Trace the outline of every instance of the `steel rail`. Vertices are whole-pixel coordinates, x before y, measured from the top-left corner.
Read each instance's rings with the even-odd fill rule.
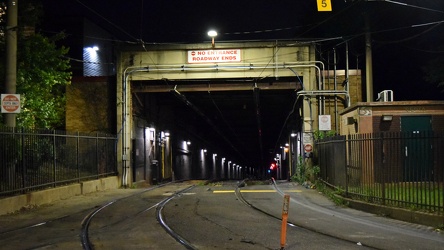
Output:
[[[149,191],[151,191],[170,184],[174,182],[169,182],[157,186],[144,189],[143,190],[132,195],[120,198],[107,203],[99,207],[90,213],[83,219],[82,223],[82,227],[80,236],[82,247],[85,250],[89,250],[93,249],[92,244],[89,239],[89,226],[94,216],[107,207],[119,201],[133,197]],[[146,211],[152,208],[151,206],[150,208],[143,210]],[[154,205],[155,206],[156,206],[162,202],[160,202]]]
[[[282,218],[279,217],[265,211],[255,206],[250,203],[243,197],[241,193],[240,188],[241,185],[238,185],[235,190],[236,196],[240,201],[248,206],[253,209],[261,213],[277,220],[282,221]],[[293,223],[289,221],[287,223],[289,226],[305,230],[318,234],[329,237],[339,240],[356,244],[356,242],[349,240],[345,239],[332,235],[318,231],[311,228],[306,227],[303,225],[298,225],[297,223]],[[279,195],[284,196],[284,192],[278,188],[274,179],[273,177],[271,180],[271,184],[276,191]],[[371,246],[364,246],[366,247],[374,249],[378,249]],[[293,200],[293,197],[289,199]]]
[[[175,193],[170,197],[167,198],[160,202],[160,203],[157,207],[156,212],[156,216],[158,221],[168,234],[173,237],[173,238],[187,249],[192,250],[198,249],[189,242],[178,234],[172,229],[168,226],[164,219],[163,212],[162,214],[163,209],[168,202],[181,194],[190,190],[195,187],[194,185]]]

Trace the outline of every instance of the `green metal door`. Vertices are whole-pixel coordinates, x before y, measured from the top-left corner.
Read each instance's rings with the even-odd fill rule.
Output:
[[[405,181],[423,181],[430,180],[432,173],[432,149],[429,137],[431,134],[432,129],[431,122],[431,116],[403,116],[401,119],[401,129],[403,141],[404,141],[402,150],[404,154],[404,175]]]

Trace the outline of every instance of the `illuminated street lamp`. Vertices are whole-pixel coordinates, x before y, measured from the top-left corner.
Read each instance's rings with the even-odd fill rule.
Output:
[[[212,46],[214,49],[215,45],[215,37],[217,36],[217,32],[214,30],[210,30],[209,32],[208,30],[208,34],[207,32],[208,36],[210,36],[212,39]]]

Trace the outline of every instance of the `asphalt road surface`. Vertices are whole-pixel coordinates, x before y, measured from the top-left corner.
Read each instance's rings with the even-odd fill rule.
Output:
[[[149,189],[121,189],[74,197],[45,206],[29,209],[10,215],[0,216],[0,249],[281,249],[281,236],[283,200],[283,193],[290,195],[287,229],[285,235],[285,249],[444,249],[444,235],[429,227],[397,221],[351,209],[337,206],[315,190],[305,188],[294,183],[284,182],[277,185],[255,185],[237,188],[237,182],[222,182],[205,185],[196,182],[172,183],[171,184]],[[165,230],[165,226],[186,242],[188,246],[184,245]],[[91,243],[90,248],[81,241],[85,238]],[[164,226],[159,220],[159,213],[163,220]]]

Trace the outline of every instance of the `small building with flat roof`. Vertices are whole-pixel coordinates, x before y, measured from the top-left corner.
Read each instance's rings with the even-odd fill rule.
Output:
[[[433,131],[444,130],[444,101],[393,101],[389,102],[358,102],[345,109],[340,112],[341,121],[340,134],[343,135],[360,134],[380,132],[393,132],[416,131]]]

